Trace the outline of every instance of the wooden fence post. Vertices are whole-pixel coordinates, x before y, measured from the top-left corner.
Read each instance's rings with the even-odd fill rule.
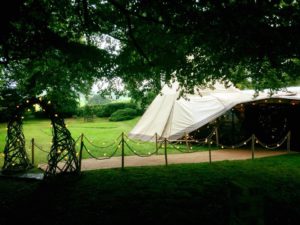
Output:
[[[80,146],[79,157],[78,161],[79,159],[79,171],[81,171],[82,159],[82,155],[84,143],[83,141],[84,135],[82,132],[80,139]]]
[[[34,165],[34,138],[32,138],[31,143],[31,151],[32,161],[32,165]]]
[[[156,154],[158,154],[158,136],[156,132],[155,135],[155,144],[156,150]]]
[[[168,139],[164,138],[164,149],[165,161],[165,165],[168,166],[167,150],[167,140]]]
[[[121,152],[122,150],[121,155],[121,161],[122,171],[124,168],[124,159],[125,155],[124,148],[124,132],[122,132],[121,143]]]
[[[252,156],[252,160],[254,160],[254,156],[255,146],[255,140],[256,138],[254,134],[252,134],[251,140],[251,144]]]
[[[208,139],[209,155],[209,163],[213,162],[212,161],[211,150],[211,139]]]

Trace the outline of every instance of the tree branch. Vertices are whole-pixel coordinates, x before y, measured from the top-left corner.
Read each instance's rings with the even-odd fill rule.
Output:
[[[131,19],[130,16],[129,11],[127,10],[120,4],[114,0],[107,0],[123,13],[126,19],[128,28],[128,35],[132,41],[133,44],[142,57],[144,57],[149,64],[152,65],[154,64],[150,61],[150,60],[147,55],[139,44],[135,37],[134,36],[133,32]]]

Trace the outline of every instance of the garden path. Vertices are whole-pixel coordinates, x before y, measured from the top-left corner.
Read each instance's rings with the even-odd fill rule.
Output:
[[[224,149],[218,150],[211,151],[211,156],[212,162],[218,161],[231,160],[244,160],[252,158],[252,154],[251,150],[241,150]],[[179,154],[168,154],[168,164],[194,163],[209,162],[209,151],[202,151],[200,152],[189,153]],[[147,157],[129,156],[125,156],[124,165],[126,167],[151,166],[158,165],[165,165],[165,160],[164,155],[154,155]],[[113,158],[103,160],[89,159],[82,159],[82,171],[99,169],[114,168],[121,168],[121,157],[111,157]],[[255,150],[255,158],[274,156],[278,155],[287,154],[287,151],[283,151],[259,150]],[[42,169],[45,169],[47,165],[43,164],[38,166]]]

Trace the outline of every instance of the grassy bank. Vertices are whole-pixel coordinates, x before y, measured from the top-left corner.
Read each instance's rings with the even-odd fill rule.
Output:
[[[123,171],[115,169],[84,172],[80,178],[60,178],[46,182],[6,179],[0,178],[0,209],[1,213],[0,224],[11,224],[16,221],[16,215],[30,224],[118,224],[122,223],[145,224],[241,224],[298,224],[298,217],[300,213],[300,154],[291,154],[287,155],[246,161],[222,162],[207,164],[172,165],[167,168],[158,166],[159,167],[127,168]]]

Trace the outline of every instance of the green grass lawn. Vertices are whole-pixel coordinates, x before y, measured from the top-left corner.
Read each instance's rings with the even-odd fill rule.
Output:
[[[42,181],[20,180],[0,177],[0,224],[14,224],[18,219],[31,224],[132,224],[218,224],[222,225],[239,224],[244,225],[267,224],[299,224],[300,206],[300,154],[290,154],[288,155],[242,161],[229,161],[209,163],[147,167],[118,169],[99,170],[84,172],[81,177],[58,177],[54,180]]]
[[[121,154],[120,146],[118,149],[120,138],[118,139],[123,131],[127,135],[140,118],[138,117],[134,119],[120,122],[111,122],[106,118],[97,118],[92,122],[84,122],[83,118],[71,119],[66,119],[65,121],[74,139],[77,140],[79,136],[83,133],[87,139],[83,139],[88,150],[94,155],[98,157],[105,157],[110,156],[117,148],[116,157]],[[31,157],[31,139],[34,138],[35,144],[43,150],[43,152],[36,147],[35,150],[35,164],[47,162],[47,156],[51,146],[52,137],[51,132],[50,120],[43,120],[34,119],[30,120],[24,120],[23,128],[26,141],[26,146],[29,157]],[[134,152],[130,151],[128,147],[125,148],[125,155],[132,155],[135,153],[144,155],[148,155],[156,151],[155,143],[151,142],[142,142],[125,138],[128,144]],[[7,124],[2,123],[0,126],[0,147],[2,153],[4,150]],[[173,146],[169,145],[168,150],[169,154],[176,153],[180,153],[180,151],[186,151],[186,147],[183,143]],[[207,150],[207,147],[199,146],[194,146],[193,150]],[[83,153],[83,158],[88,158],[90,157],[85,150]],[[77,151],[79,151],[80,146],[79,141],[76,146]],[[0,157],[0,167],[3,163],[3,157]],[[163,149],[161,148],[158,153],[163,155]]]

